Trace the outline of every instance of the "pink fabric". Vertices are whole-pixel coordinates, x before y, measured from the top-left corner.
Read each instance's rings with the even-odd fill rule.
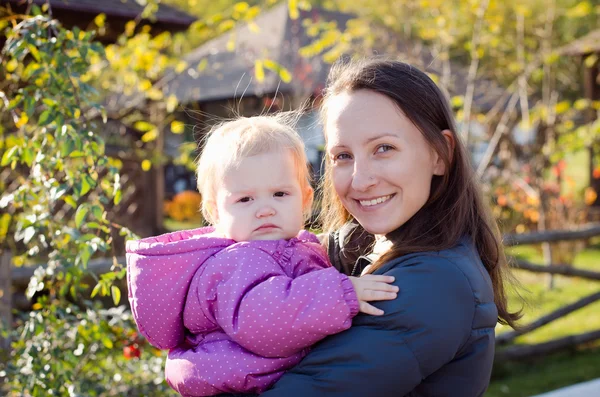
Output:
[[[358,311],[358,302],[350,280],[331,266],[323,249],[314,235],[305,231],[289,240],[239,242],[211,236],[212,227],[167,234],[127,243],[129,297],[134,317],[141,333],[157,348],[170,349],[165,371],[168,383],[183,396],[206,396],[226,392],[259,393],[273,384],[285,371],[299,362],[306,353],[308,347],[326,336],[349,328],[353,317]]]

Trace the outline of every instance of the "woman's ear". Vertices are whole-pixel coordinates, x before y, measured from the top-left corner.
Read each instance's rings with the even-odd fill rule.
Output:
[[[451,163],[454,151],[455,143],[454,135],[450,130],[446,129],[441,132],[445,139],[447,145],[447,149],[449,154],[449,163]],[[434,164],[433,175],[444,175],[446,171],[446,165],[444,162],[442,157],[436,152],[434,152],[435,157],[434,160]]]

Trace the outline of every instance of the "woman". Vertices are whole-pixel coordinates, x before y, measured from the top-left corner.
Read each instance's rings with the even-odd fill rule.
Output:
[[[332,70],[322,108],[327,151],[323,214],[325,231],[330,232],[329,249],[332,262],[342,271],[356,276],[364,272],[394,276],[400,291],[397,299],[375,304],[386,312],[380,317],[358,315],[349,330],[327,338],[315,346],[303,361],[283,376],[264,396],[483,396],[489,382],[494,354],[494,329],[497,321],[513,326],[520,314],[508,311],[504,287],[506,263],[497,229],[482,198],[464,148],[459,140],[448,103],[441,91],[426,74],[411,66],[397,61],[369,60],[336,65]],[[372,253],[352,263],[370,241],[363,229],[376,237]]]

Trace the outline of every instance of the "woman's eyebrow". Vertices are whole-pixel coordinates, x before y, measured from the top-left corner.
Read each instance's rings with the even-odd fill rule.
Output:
[[[368,139],[367,139],[366,143],[370,143],[377,140],[382,138],[387,137],[399,138],[397,134],[391,133],[384,133]]]

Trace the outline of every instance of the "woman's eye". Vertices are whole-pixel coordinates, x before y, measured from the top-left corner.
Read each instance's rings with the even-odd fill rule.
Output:
[[[383,144],[377,147],[376,153],[384,153],[390,150],[393,150],[394,148],[393,146],[385,144]]]
[[[251,197],[247,196],[245,197],[244,197],[238,200],[238,202],[240,202],[244,203],[248,202],[252,200]]]
[[[281,191],[274,193],[274,196],[277,197],[283,197],[288,195],[288,193],[286,192]]]
[[[345,153],[341,153],[334,155],[333,156],[333,160],[336,161],[340,161],[347,160],[351,159],[351,158],[350,154],[343,152]]]

